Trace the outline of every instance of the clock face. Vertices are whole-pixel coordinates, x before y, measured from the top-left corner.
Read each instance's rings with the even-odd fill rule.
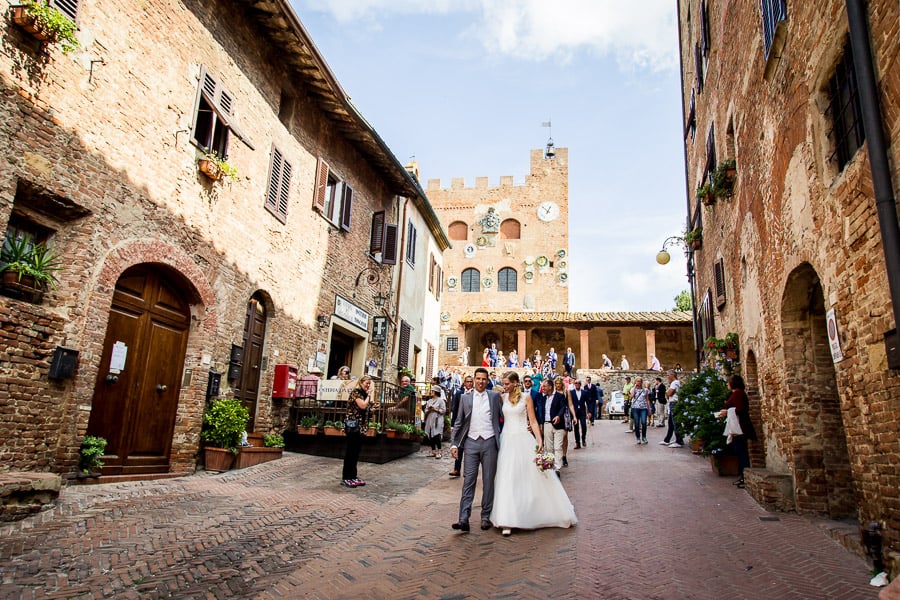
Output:
[[[555,220],[559,215],[559,206],[555,203],[551,201],[545,201],[540,204],[537,210],[537,215],[539,219],[545,222],[549,222]]]

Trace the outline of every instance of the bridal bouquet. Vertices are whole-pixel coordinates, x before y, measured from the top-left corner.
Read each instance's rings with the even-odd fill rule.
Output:
[[[550,452],[540,452],[536,446],[536,455],[534,461],[539,471],[545,471],[554,468],[555,460],[554,454]]]

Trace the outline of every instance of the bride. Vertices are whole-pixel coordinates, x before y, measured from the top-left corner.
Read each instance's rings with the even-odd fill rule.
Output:
[[[574,509],[553,468],[541,472],[534,463],[535,447],[543,449],[542,435],[536,438],[527,430],[530,423],[531,431],[540,432],[530,394],[522,394],[518,375],[514,372],[507,372],[503,377],[504,392],[502,409],[504,421],[501,435],[495,482],[495,496],[491,520],[496,527],[502,528],[503,535],[510,536],[512,528],[531,529],[546,527],[569,527],[578,523]]]

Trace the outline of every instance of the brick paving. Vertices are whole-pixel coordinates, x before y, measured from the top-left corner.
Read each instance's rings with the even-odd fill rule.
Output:
[[[792,514],[765,513],[746,493],[713,474],[707,461],[688,452],[656,445],[663,429],[651,428],[649,446],[637,446],[619,422],[602,421],[592,428],[588,448],[569,451],[570,465],[562,475],[580,520],[577,528],[516,532],[509,538],[477,528],[477,505],[471,534],[460,534],[449,529],[457,514],[461,480],[447,478],[450,461],[413,456],[383,465],[361,464],[360,473],[369,485],[353,490],[339,486],[340,460],[294,454],[250,469],[214,475],[204,473],[176,479],[64,488],[57,508],[0,528],[0,598],[438,598],[450,600],[468,598],[728,598],[876,598],[878,589],[868,586],[869,565],[833,540],[818,522]]]

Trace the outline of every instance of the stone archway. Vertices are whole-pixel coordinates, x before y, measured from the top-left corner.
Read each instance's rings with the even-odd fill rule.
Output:
[[[790,454],[793,460],[795,502],[798,512],[813,512],[835,518],[842,518],[855,515],[856,507],[851,468],[834,368],[829,349],[826,326],[824,296],[819,277],[810,264],[804,263],[796,268],[787,279],[782,300],[781,315],[784,362],[784,383],[785,397],[779,411],[788,421]]]

